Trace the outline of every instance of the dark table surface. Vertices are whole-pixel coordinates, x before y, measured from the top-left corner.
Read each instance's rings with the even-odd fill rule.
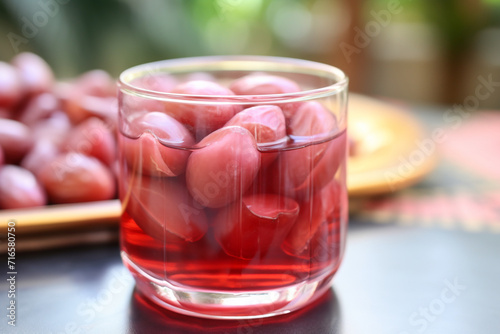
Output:
[[[436,171],[418,185],[389,196],[363,201],[357,204],[357,213],[351,215],[346,254],[342,265],[334,279],[332,289],[313,305],[288,315],[262,320],[216,321],[193,318],[162,310],[150,305],[134,292],[134,281],[121,263],[118,244],[72,248],[17,254],[16,328],[7,325],[8,285],[5,278],[0,284],[0,305],[3,313],[0,319],[0,333],[233,333],[237,334],[270,333],[413,334],[417,333],[460,334],[500,334],[500,175],[498,145],[488,145],[493,137],[499,142],[500,114],[478,114],[458,129],[454,139],[442,145],[442,160]],[[428,124],[440,126],[438,115],[427,109],[420,113]],[[457,141],[469,143],[468,136],[478,150],[465,152],[457,151]],[[483,168],[492,165],[498,168]]]
[[[341,333],[345,334],[376,333],[410,334],[417,333],[500,333],[500,237],[494,234],[447,231],[390,225],[376,225],[353,222],[350,229],[347,251],[343,264],[334,280],[333,287],[321,300],[305,309],[288,315],[264,320],[216,321],[193,318],[158,309],[145,302],[135,293],[133,280],[121,263],[118,248],[115,244],[87,249],[79,248],[38,253],[22,254],[18,257],[18,302],[16,328],[8,327],[5,315],[0,325],[0,333],[254,333]],[[7,292],[2,284],[2,301]],[[6,314],[5,301],[2,308]]]

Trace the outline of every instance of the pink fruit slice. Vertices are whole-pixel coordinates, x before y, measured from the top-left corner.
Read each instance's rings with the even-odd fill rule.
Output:
[[[230,121],[226,123],[226,126],[240,126],[245,128],[253,134],[257,143],[265,143],[274,142],[284,138],[286,135],[285,120],[282,112],[280,108],[272,105],[263,105],[261,106],[257,106],[246,109],[235,115]]]
[[[192,103],[183,103],[165,102],[165,109],[166,113],[185,125],[195,134],[196,140],[199,140],[208,134],[220,128],[232,118],[237,113],[242,110],[240,106],[222,103],[218,104],[213,101],[209,103],[200,102],[193,99]],[[173,89],[171,93],[180,94],[202,96],[231,96],[235,94],[232,91],[214,82],[199,80],[186,82]]]
[[[186,178],[189,191],[195,199],[206,207],[217,208],[232,202],[242,195],[249,187],[258,172],[260,165],[260,155],[253,137],[249,131],[241,127],[233,126],[220,129],[205,137],[199,144],[200,148],[195,151],[190,155],[186,171]]]
[[[45,192],[32,173],[24,168],[12,165],[6,165],[0,168],[0,208],[5,209],[17,209],[45,205],[47,201],[47,197]]]
[[[122,94],[122,110],[125,115],[129,115],[135,112],[142,111],[154,111],[165,112],[165,104],[161,101],[157,99],[136,96],[127,94]],[[177,79],[171,75],[165,74],[153,74],[137,78],[130,83],[134,86],[156,92],[167,93],[173,90],[177,84]]]
[[[73,203],[94,201],[107,200],[114,197],[116,188],[115,181],[111,172],[99,160],[77,153],[72,152],[60,155],[42,168],[37,175],[38,178],[47,192],[52,203]]]
[[[299,139],[302,137],[313,137],[308,139],[308,140],[312,139],[319,140],[328,136],[333,130],[337,129],[337,123],[334,115],[320,103],[316,101],[310,101],[302,104],[293,116],[289,125],[288,131],[289,135]]]
[[[301,90],[298,84],[287,78],[279,76],[263,74],[251,74],[235,80],[230,86],[230,88],[236,95],[257,95],[280,94],[299,92]]]
[[[193,242],[201,239],[206,232],[208,227],[206,215],[201,206],[188,194],[185,185],[178,180],[171,178],[157,178],[142,176],[132,174],[129,184],[125,184],[130,195],[125,201],[126,205],[126,211],[143,231],[155,239],[162,240],[171,235],[181,238],[186,241]]]
[[[282,111],[279,107],[271,105],[264,105],[260,106],[257,106],[246,109],[235,115],[225,126],[240,126],[245,128],[253,134],[257,143],[261,144],[277,142],[286,138],[286,134],[285,119]],[[262,166],[267,166],[276,158],[277,154],[269,154],[271,153],[261,155],[262,162]]]
[[[37,142],[40,141],[49,141],[53,144],[60,149],[62,149],[66,143],[66,139],[72,128],[71,122],[66,114],[62,111],[54,111],[49,118],[41,120],[31,127],[33,139]]]
[[[310,192],[314,193],[333,177],[343,156],[345,143],[336,139],[329,141],[323,142],[334,135],[337,125],[335,118],[330,112],[317,102],[305,102],[297,111],[291,120],[289,128],[289,135],[294,141],[294,145],[299,148],[284,151],[271,167],[271,172],[274,176],[274,190],[296,198],[306,198]],[[314,172],[328,150],[328,157],[318,173]]]
[[[163,73],[159,73],[155,74],[151,74],[135,79],[130,83],[134,86],[153,91],[158,92],[169,92],[173,90],[177,84],[177,79],[169,74]]]
[[[14,57],[11,62],[19,71],[25,93],[32,95],[47,91],[52,87],[54,81],[54,77],[51,67],[41,58],[35,54],[27,52],[23,52]]]
[[[0,108],[4,108],[9,109],[15,107],[19,103],[23,96],[24,90],[19,72],[11,65],[4,62],[0,62]]]
[[[264,256],[272,245],[280,245],[295,221],[299,213],[299,206],[297,202],[292,199],[277,195],[271,194],[259,194],[255,195],[244,196],[241,200],[234,203],[220,210],[215,219],[213,228],[216,239],[227,254],[236,257],[244,259],[251,259],[257,255]]]
[[[316,232],[312,237],[308,244],[308,246],[302,253],[295,256],[308,260],[311,268],[324,268],[325,264],[337,266],[339,265],[339,261],[343,251],[343,241],[344,237],[342,236],[345,232],[341,222],[338,220],[330,224],[324,223],[320,224]]]
[[[66,141],[65,147],[65,151],[76,152],[95,157],[108,166],[111,166],[115,159],[116,145],[114,137],[109,127],[100,119],[93,117],[84,121],[74,128],[69,134]]]
[[[114,98],[116,94],[116,86],[114,81],[107,72],[100,70],[92,70],[83,74],[74,82],[62,90],[65,109],[69,117],[75,125],[86,119],[97,114],[109,114],[117,110]]]
[[[295,93],[301,91],[300,86],[295,82],[287,78],[280,76],[254,73],[240,78],[236,80],[231,84],[230,88],[236,95],[258,95],[281,94]],[[290,118],[295,112],[301,104],[301,102],[291,102],[289,103],[284,103],[277,105],[283,110],[287,123]]]
[[[7,163],[18,163],[33,146],[34,142],[30,129],[25,125],[16,121],[8,119],[0,119],[0,146],[3,150],[5,155],[5,159]]]
[[[42,140],[35,142],[35,144],[28,154],[23,158],[20,165],[31,172],[36,176],[38,176],[38,174],[43,168],[57,157],[61,153],[58,147],[54,143],[49,140]]]
[[[141,115],[130,124],[125,124],[122,131],[131,138],[124,136],[120,136],[123,154],[129,165],[144,175],[161,175],[170,177],[179,175],[184,172],[189,154],[189,151],[178,148],[171,148],[159,142],[182,147],[188,147],[194,144],[194,139],[188,130],[180,123],[171,117],[163,113],[157,112],[150,112]]]
[[[32,98],[23,109],[19,117],[19,121],[29,126],[33,126],[40,120],[49,118],[51,114],[60,108],[58,99],[51,93],[42,93]]]
[[[341,189],[339,185],[336,181],[332,181],[329,185],[325,186],[321,191],[317,193],[308,201],[301,203],[299,215],[295,223],[286,237],[282,245],[282,249],[287,253],[294,256],[305,257],[309,257],[309,245],[310,241],[323,223],[327,224],[334,221],[337,216],[340,209],[341,201]]]
[[[327,147],[322,157],[315,165],[313,169],[304,182],[295,188],[294,191],[297,195],[304,197],[304,195],[315,192],[322,188],[333,179],[337,171],[341,165],[346,159],[346,135],[344,131],[334,139],[327,143]]]

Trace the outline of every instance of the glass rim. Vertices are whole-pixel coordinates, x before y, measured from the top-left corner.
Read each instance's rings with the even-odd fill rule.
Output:
[[[285,57],[263,56],[203,56],[199,57],[176,58],[147,63],[131,67],[123,71],[120,75],[117,83],[120,91],[140,97],[175,102],[217,104],[223,103],[240,104],[266,104],[295,102],[335,95],[347,89],[349,80],[343,71],[336,67],[318,62]],[[188,72],[235,71],[244,71],[267,72],[265,71],[296,73],[332,79],[334,83],[327,86],[292,93],[257,95],[199,95],[164,92],[147,89],[131,83],[134,79],[150,74],[165,72],[166,69],[175,69],[177,73],[180,69],[184,69]],[[256,64],[261,66],[256,68]]]

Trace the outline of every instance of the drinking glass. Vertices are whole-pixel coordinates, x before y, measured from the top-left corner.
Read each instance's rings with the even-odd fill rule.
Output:
[[[346,158],[347,96],[348,79],[341,70],[325,64],[289,58],[242,56],[216,56],[166,60],[137,66],[122,72],[119,81],[119,127],[120,197],[123,209],[120,234],[122,260],[136,279],[136,289],[149,300],[165,308],[192,316],[223,319],[258,318],[288,313],[313,301],[326,291],[341,262],[345,245],[347,221]]]

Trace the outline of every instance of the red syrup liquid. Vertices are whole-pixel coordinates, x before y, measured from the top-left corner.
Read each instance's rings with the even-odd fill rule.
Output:
[[[345,149],[346,134],[344,130],[333,137],[311,145],[302,145],[289,138],[288,142],[277,147],[259,147],[260,161],[267,161],[265,166],[261,166],[249,187],[237,189],[237,198],[222,206],[205,208],[203,196],[188,189],[186,172],[173,176],[156,175],[145,170],[151,165],[142,163],[138,155],[131,159],[126,159],[124,152],[128,147],[123,141],[139,141],[120,134],[122,175],[120,181],[120,197],[125,207],[121,222],[121,242],[122,252],[134,266],[155,279],[183,288],[207,291],[230,292],[260,291],[291,286],[304,282],[331,278],[339,266],[343,252],[347,221],[347,192],[345,188]],[[217,192],[207,188],[206,196],[217,196]],[[221,155],[212,159],[225,159]],[[224,182],[218,185],[224,188]]]

